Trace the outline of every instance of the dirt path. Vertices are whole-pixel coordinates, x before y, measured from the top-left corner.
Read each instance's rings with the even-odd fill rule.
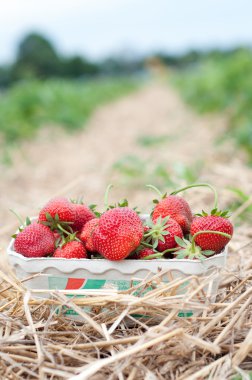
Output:
[[[112,201],[127,196],[132,205],[137,204],[147,211],[153,196],[142,185],[145,179],[150,180],[143,175],[141,181],[125,188],[124,178],[112,170],[114,163],[128,155],[133,156],[133,161],[138,159],[143,162],[143,173],[156,166],[160,165],[174,176],[178,173],[178,168],[174,173],[174,167],[193,168],[197,172],[197,166],[200,162],[200,178],[216,184],[227,199],[230,194],[226,189],[228,185],[237,186],[252,194],[252,172],[244,167],[242,155],[238,155],[233,145],[227,142],[216,145],[216,141],[225,129],[225,119],[213,117],[199,117],[184,105],[173,89],[163,84],[151,84],[137,92],[99,109],[82,132],[68,135],[59,130],[45,130],[31,143],[23,144],[15,155],[13,167],[4,168],[1,176],[0,191],[0,213],[2,242],[3,246],[15,226],[15,219],[8,209],[13,208],[23,215],[34,215],[47,199],[55,195],[78,196],[83,195],[86,202],[102,204],[102,197],[107,184],[112,181],[117,185],[111,195]],[[139,144],[139,137],[154,136],[166,136],[164,143],[146,147]],[[202,201],[208,203],[204,192],[198,192],[191,198],[195,205]],[[183,176],[178,180],[183,184]]]

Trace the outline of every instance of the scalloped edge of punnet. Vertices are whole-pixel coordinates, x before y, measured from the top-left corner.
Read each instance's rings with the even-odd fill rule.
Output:
[[[105,259],[56,259],[52,257],[44,258],[27,258],[17,253],[13,249],[14,238],[8,246],[7,251],[10,263],[13,268],[18,279],[24,283],[28,290],[40,297],[50,297],[53,291],[60,291],[69,296],[85,297],[87,293],[90,294],[100,294],[105,296],[110,293],[117,294],[121,292],[127,291],[132,287],[132,294],[136,296],[143,296],[149,291],[155,288],[155,276],[158,276],[159,280],[165,283],[173,281],[181,281],[176,294],[183,294],[184,288],[188,286],[190,281],[194,281],[196,276],[209,276],[213,275],[213,279],[210,291],[206,285],[202,290],[202,297],[201,302],[203,306],[209,301],[214,302],[217,294],[220,281],[219,271],[225,267],[227,256],[227,248],[221,253],[205,259],[205,261],[184,259],[175,259],[133,260],[110,261]],[[59,311],[68,317],[79,320],[79,314],[69,307]],[[180,310],[179,315],[183,317],[188,317],[199,314],[201,310]],[[150,279],[149,287],[146,287],[146,279]],[[84,311],[89,312],[90,308],[85,306]],[[208,298],[203,295],[208,293]]]

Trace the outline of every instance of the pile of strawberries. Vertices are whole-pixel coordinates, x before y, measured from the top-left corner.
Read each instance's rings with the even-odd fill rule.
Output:
[[[110,260],[137,259],[151,260],[157,258],[203,259],[221,252],[232,237],[233,227],[228,218],[228,211],[219,211],[217,207],[217,195],[212,186],[206,184],[190,185],[169,195],[159,193],[161,199],[153,201],[154,205],[149,216],[145,217],[135,210],[129,207],[127,200],[112,206],[106,206],[106,211],[102,213],[96,212],[93,205],[89,207],[82,203],[77,203],[62,197],[51,199],[41,210],[37,219],[31,222],[27,217],[25,224],[19,228],[19,232],[14,237],[14,250],[26,257],[38,258],[51,256],[55,258],[76,259],[87,259],[104,258]],[[206,186],[213,190],[215,195],[214,209],[208,214],[204,211],[200,214],[193,215],[190,207],[186,200],[176,194],[195,186]]]

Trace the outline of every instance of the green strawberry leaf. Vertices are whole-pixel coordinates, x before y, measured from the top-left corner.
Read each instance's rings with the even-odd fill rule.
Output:
[[[216,215],[218,210],[217,209],[216,207],[215,209],[211,210],[211,215]]]
[[[180,247],[187,248],[187,245],[184,240],[177,236],[175,236],[175,240],[176,242]]]
[[[162,235],[165,236],[170,234],[170,232],[168,231],[162,231]]]
[[[91,211],[95,211],[95,210],[97,206],[96,204],[91,204],[88,206]]]
[[[215,252],[211,250],[206,250],[201,253],[206,256],[210,256],[214,254]]]
[[[165,243],[165,239],[162,234],[159,238],[160,241],[164,243]]]
[[[26,220],[25,225],[26,223],[26,227],[27,226],[31,224],[31,221],[29,217],[27,217]]]
[[[54,221],[51,215],[49,215],[51,214],[47,212],[45,213],[46,219],[48,222],[53,222]]]
[[[120,200],[118,203],[118,206],[121,207],[128,207],[128,200],[126,199],[122,199],[124,200]]]

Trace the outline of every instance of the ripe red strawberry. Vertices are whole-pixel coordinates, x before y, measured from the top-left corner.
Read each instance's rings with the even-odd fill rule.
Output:
[[[70,223],[70,226],[75,222],[76,218],[76,211],[73,204],[67,199],[63,197],[58,197],[50,200],[41,210],[39,214],[39,219],[38,217],[39,222],[48,223],[52,228],[56,228],[57,222],[66,222]],[[50,218],[47,218],[49,214]]]
[[[143,258],[157,253],[152,249],[150,248],[144,248],[135,253],[134,257],[131,258],[138,259],[143,259]]]
[[[73,203],[74,208],[76,212],[76,216],[75,221],[71,227],[74,231],[80,231],[87,222],[92,219],[95,218],[95,215],[86,205],[82,204]]]
[[[139,246],[143,236],[143,225],[141,220],[135,211],[127,207],[117,207],[107,211],[100,217],[98,226],[95,229],[93,233],[93,242],[95,250],[99,252],[101,255],[110,260],[121,260],[125,258],[134,250]]]
[[[175,238],[176,236],[182,238],[183,236],[183,232],[179,224],[175,220],[168,216],[164,218],[159,217],[154,221],[149,221],[148,224],[150,229],[145,235],[145,241],[150,244],[152,244],[154,249],[156,249],[160,252],[170,249],[175,248],[177,245]]]
[[[162,199],[155,207],[153,211],[152,218],[154,222],[160,216],[163,218],[169,216],[173,219],[180,225],[182,229],[185,234],[189,233],[192,220],[192,213],[189,205],[182,197],[175,195],[169,195]]]
[[[34,222],[26,227],[16,236],[14,243],[14,250],[19,253],[26,257],[43,257],[53,253],[55,246],[55,238],[53,233],[50,228],[44,225],[38,223]]]
[[[233,235],[233,226],[229,220],[225,217],[219,216],[224,214],[218,213],[221,215],[208,215],[204,213],[202,214],[204,215],[194,218],[191,227],[191,235],[194,236],[197,232],[202,231],[216,231],[220,232],[225,233],[231,236]],[[198,246],[203,250],[210,250],[218,253],[222,251],[226,245],[230,240],[231,238],[220,235],[208,233],[199,234],[199,235],[195,237],[195,241]]]
[[[94,219],[89,220],[84,226],[81,231],[79,238],[83,243],[86,249],[91,252],[94,252],[95,250],[93,243],[93,237],[92,237],[94,229],[96,228],[99,222],[99,220],[98,218],[94,218]]]
[[[55,251],[53,255],[54,258],[76,259],[79,259],[88,258],[86,250],[83,244],[82,243],[75,240],[76,241],[70,241],[66,243],[61,247],[58,247]]]

